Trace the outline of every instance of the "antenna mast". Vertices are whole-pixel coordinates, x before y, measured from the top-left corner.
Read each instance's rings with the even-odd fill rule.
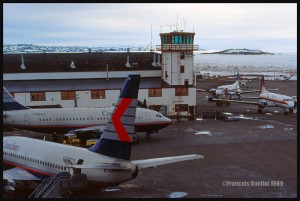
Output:
[[[184,31],[185,31],[185,27],[187,19],[188,18],[184,18],[183,16],[184,27]]]
[[[165,25],[170,27],[170,33],[171,31],[171,27],[176,25],[173,25],[175,24],[171,25]]]
[[[178,15],[177,13],[177,18],[176,27],[176,31],[178,31]]]
[[[152,24],[151,27],[151,41],[150,52],[152,52]]]

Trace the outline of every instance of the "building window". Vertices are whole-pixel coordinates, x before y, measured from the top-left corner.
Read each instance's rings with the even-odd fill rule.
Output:
[[[188,110],[188,104],[175,104],[175,112],[189,111]]]
[[[105,99],[105,90],[91,90],[91,99]]]
[[[167,71],[165,71],[165,79],[169,78],[168,77]]]
[[[162,97],[162,89],[160,88],[156,89],[148,89],[148,97]]]
[[[180,52],[180,59],[185,59],[185,55],[184,52]]]
[[[177,87],[179,88],[175,88],[175,96],[188,96],[188,88],[186,87]]]
[[[76,96],[75,91],[62,91],[61,94],[61,100],[74,100]]]
[[[162,105],[149,105],[149,109],[154,110],[160,112]]]
[[[184,66],[180,66],[180,73],[184,73]]]
[[[45,92],[32,92],[30,93],[31,101],[45,101],[46,99]]]

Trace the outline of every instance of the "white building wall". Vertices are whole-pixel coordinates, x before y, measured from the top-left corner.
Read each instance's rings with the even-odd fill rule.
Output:
[[[162,88],[162,97],[148,97],[148,89],[140,89],[138,98],[143,104],[145,98],[148,106],[153,105],[158,105],[167,106],[168,116],[179,115],[175,110],[175,104],[187,104],[190,106],[196,106],[196,88],[189,88],[189,96],[175,96],[175,88]],[[116,103],[120,94],[120,90],[106,90],[106,99],[91,99],[91,91],[77,91],[75,95],[78,95],[77,100],[77,107],[86,108],[105,107],[114,106]],[[61,100],[61,96],[60,92],[46,92],[46,101],[31,101],[30,97],[30,93],[15,93],[15,99],[22,104],[26,106],[51,105],[55,105],[59,104],[64,108],[71,108],[75,107],[75,100]],[[188,112],[181,112],[180,115],[188,115]]]

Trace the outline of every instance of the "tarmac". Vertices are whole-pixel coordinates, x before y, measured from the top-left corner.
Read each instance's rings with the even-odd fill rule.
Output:
[[[259,114],[255,105],[249,105],[234,103],[226,107],[221,107],[207,100],[208,92],[197,92],[197,109],[198,115],[195,120],[183,121],[177,121],[153,135],[151,139],[146,139],[145,133],[138,133],[140,142],[133,145],[131,159],[133,160],[189,154],[198,154],[203,155],[204,159],[180,162],[156,167],[158,168],[141,169],[136,179],[124,183],[119,186],[103,189],[91,189],[75,193],[71,196],[78,198],[199,198],[297,198],[297,113],[284,114],[282,108],[271,108],[266,112]],[[270,81],[265,81],[266,88],[278,88],[277,93],[293,96],[297,96],[297,81]],[[215,111],[226,112],[239,118],[235,121],[225,121],[213,118],[209,119],[203,117],[204,111]],[[230,84],[230,81],[207,79],[198,79],[197,88],[209,88],[216,87],[221,84]],[[46,136],[47,140],[51,135],[22,131],[26,135],[39,138]],[[259,79],[247,83],[250,89],[259,89],[260,83]],[[3,135],[10,135],[19,132],[8,132]],[[259,93],[255,93],[248,96],[257,96]]]

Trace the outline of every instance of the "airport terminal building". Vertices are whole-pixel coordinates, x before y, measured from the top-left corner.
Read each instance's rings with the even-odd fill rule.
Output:
[[[3,86],[14,96],[16,100],[25,105],[31,107],[54,107],[58,106],[63,107],[106,107],[115,105],[125,78],[129,74],[141,74],[141,81],[138,99],[142,106],[159,111],[166,116],[171,117],[194,117],[197,111],[196,104],[196,80],[193,68],[194,59],[193,54],[193,50],[198,50],[198,46],[193,44],[195,33],[178,31],[167,33],[160,33],[161,45],[158,45],[155,52],[99,52],[77,53],[37,53],[15,54],[3,54]]]

